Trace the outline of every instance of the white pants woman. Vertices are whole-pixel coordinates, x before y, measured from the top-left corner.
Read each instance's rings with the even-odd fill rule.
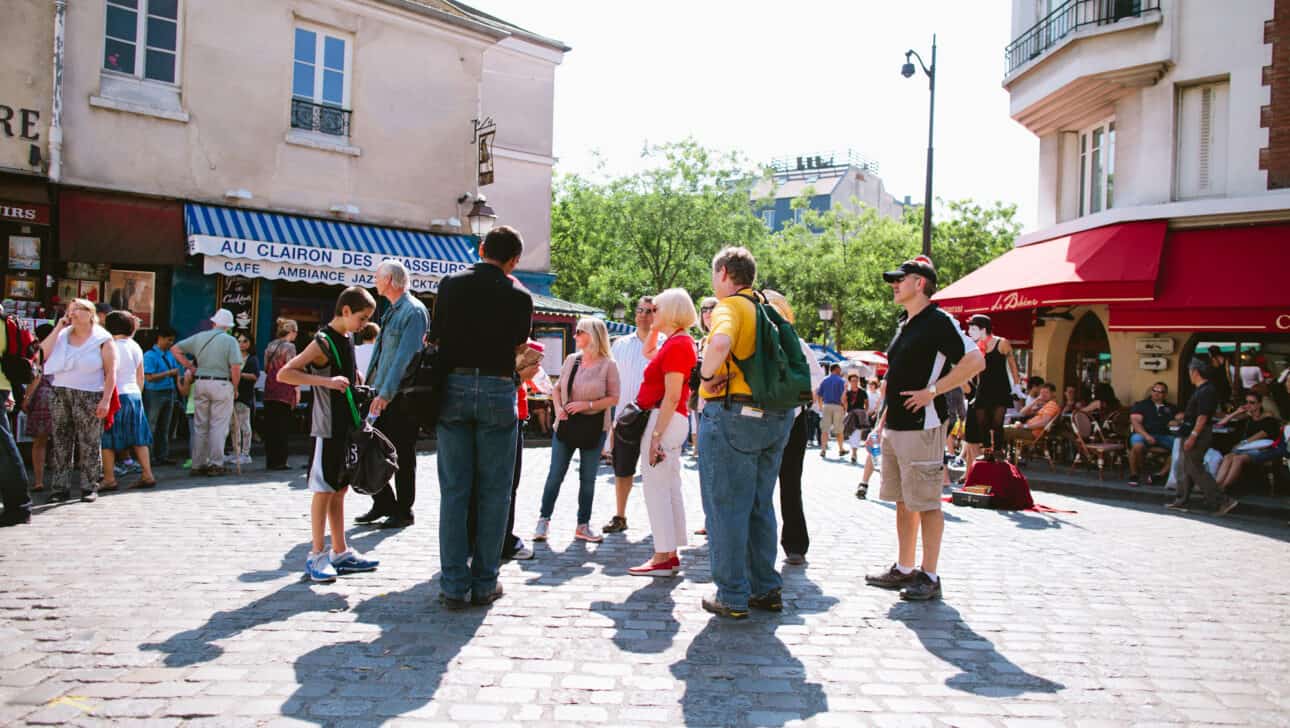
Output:
[[[652,534],[654,551],[658,553],[676,552],[680,547],[688,545],[684,502],[682,494],[681,463],[680,455],[682,446],[688,434],[687,418],[673,415],[660,439],[664,456],[661,462],[650,464],[650,449],[643,447],[640,466],[643,483],[642,487]],[[648,438],[655,429],[660,410],[656,409],[651,412],[643,437]]]

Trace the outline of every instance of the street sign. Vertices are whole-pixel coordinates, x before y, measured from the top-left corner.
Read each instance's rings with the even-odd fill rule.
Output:
[[[1174,340],[1169,337],[1144,337],[1136,340],[1136,350],[1138,354],[1155,355],[1170,355],[1174,353]]]
[[[1139,365],[1141,369],[1149,371],[1161,371],[1168,368],[1168,359],[1164,357],[1141,357],[1139,360]]]

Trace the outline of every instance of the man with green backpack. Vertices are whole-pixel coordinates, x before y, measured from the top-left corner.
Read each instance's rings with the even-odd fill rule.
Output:
[[[700,366],[701,394],[705,399],[699,426],[699,469],[713,581],[717,584],[716,596],[702,600],[704,610],[735,619],[746,618],[749,606],[776,612],[782,610],[781,578],[775,568],[778,530],[772,498],[783,452],[798,406],[811,400],[810,371],[794,330],[754,287],[757,266],[751,253],[743,247],[728,247],[717,253],[712,266],[713,289],[719,302],[712,313],[710,333]]]

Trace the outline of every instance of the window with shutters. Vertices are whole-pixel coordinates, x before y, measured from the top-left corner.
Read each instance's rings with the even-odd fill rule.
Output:
[[[1096,213],[1113,207],[1115,174],[1115,121],[1111,119],[1103,121],[1079,133],[1080,216]]]
[[[1227,139],[1228,119],[1228,83],[1224,81],[1183,87],[1179,89],[1177,106],[1176,195],[1179,199],[1221,196],[1226,193]]]

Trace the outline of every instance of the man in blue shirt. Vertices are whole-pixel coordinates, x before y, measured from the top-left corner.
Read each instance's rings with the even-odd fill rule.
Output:
[[[829,438],[835,434],[838,442],[839,456],[845,456],[848,452],[844,446],[844,423],[846,414],[843,400],[846,386],[845,380],[841,376],[841,366],[834,363],[830,368],[830,374],[823,379],[816,392],[817,398],[821,406],[822,418],[820,429],[821,457],[824,458],[827,454]]]
[[[145,381],[143,400],[148,421],[152,429],[153,443],[153,464],[168,465],[174,462],[169,456],[171,424],[177,395],[177,383],[181,368],[169,350],[175,342],[176,333],[171,327],[159,328],[155,345],[144,354],[144,367]]]
[[[384,517],[381,528],[404,528],[415,523],[412,511],[416,492],[416,475],[415,444],[420,424],[409,395],[401,392],[410,367],[423,347],[430,320],[425,306],[408,292],[410,283],[406,267],[398,260],[387,260],[377,267],[375,277],[377,292],[391,304],[381,319],[380,331],[365,380],[375,394],[369,413],[378,417],[375,426],[395,445],[399,466],[393,486],[382,490],[375,495],[372,510],[356,519],[357,523],[372,523]]]

